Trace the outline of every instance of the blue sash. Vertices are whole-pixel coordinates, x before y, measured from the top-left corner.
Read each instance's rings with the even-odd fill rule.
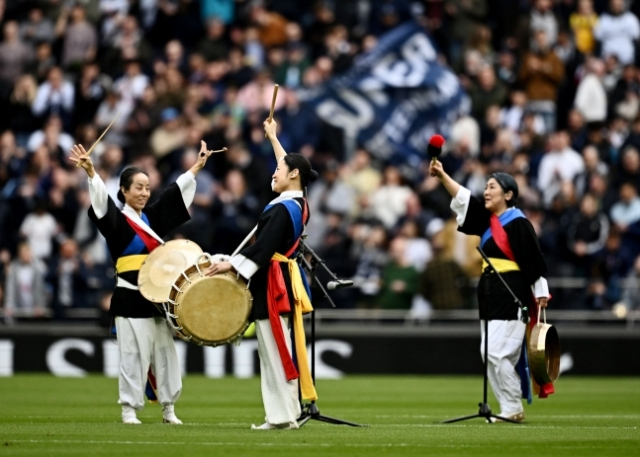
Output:
[[[303,212],[298,202],[292,199],[288,199],[272,204],[268,204],[265,208],[263,212],[265,212],[271,208],[276,204],[283,204],[288,211],[294,228],[294,239],[297,240],[302,234],[304,229],[303,220]],[[309,297],[311,299],[311,292],[306,275],[300,264],[298,264],[300,270],[303,283]]]
[[[130,244],[126,247],[121,256],[140,254],[145,250],[146,246],[142,240],[139,235],[135,234],[135,235]],[[143,213],[141,213],[141,219],[150,227],[149,221],[147,216]]]
[[[526,217],[519,208],[514,208],[504,212],[497,218],[503,227],[515,219],[520,217],[525,218]],[[493,236],[490,227],[482,234],[480,246],[483,248],[487,240]]]
[[[294,239],[297,240],[302,234],[304,228],[302,218],[302,210],[298,202],[292,199],[287,199],[274,204],[268,204],[265,208],[263,212],[265,212],[271,208],[276,204],[283,204],[288,211],[293,225],[294,231]]]

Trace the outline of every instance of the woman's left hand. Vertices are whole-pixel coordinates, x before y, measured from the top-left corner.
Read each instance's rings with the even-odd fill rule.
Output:
[[[548,298],[546,297],[540,297],[536,298],[536,304],[542,308],[546,308],[548,303]]]
[[[221,274],[233,270],[233,267],[230,262],[218,262],[214,263],[204,271],[205,276],[213,276],[217,274]]]
[[[208,158],[214,153],[223,151],[225,149],[218,151],[208,150],[207,145],[205,141],[201,140],[201,148],[198,154],[197,160],[195,164],[191,167],[190,171],[195,175],[204,167],[206,163]]]

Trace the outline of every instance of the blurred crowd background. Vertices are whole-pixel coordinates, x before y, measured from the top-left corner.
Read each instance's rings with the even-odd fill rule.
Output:
[[[439,51],[439,59],[454,70],[471,101],[469,114],[457,119],[441,159],[447,172],[480,197],[489,174],[499,170],[514,174],[520,189],[519,204],[534,225],[552,277],[553,308],[608,309],[618,303],[640,308],[640,51],[639,3],[620,0],[270,0],[0,0],[0,302],[6,323],[20,317],[68,319],[76,309],[106,310],[115,275],[103,239],[86,215],[89,202],[85,173],[66,160],[73,143],[90,146],[119,112],[118,118],[92,155],[97,168],[115,201],[121,169],[132,163],[148,171],[154,195],[192,165],[203,138],[211,150],[227,146],[227,153],[214,155],[198,177],[191,221],[172,234],[195,241],[208,253],[231,253],[255,224],[270,194],[270,177],[275,167],[271,145],[265,140],[262,124],[268,113],[274,83],[282,86],[275,106],[280,140],[287,151],[303,153],[322,175],[308,190],[312,214],[307,242],[339,277],[354,279],[355,286],[333,295],[340,308],[404,309],[421,319],[432,309],[474,308],[473,284],[481,272],[476,240],[457,232],[446,191],[427,172],[429,158],[411,179],[358,144],[346,149],[340,130],[319,120],[299,97],[300,90],[313,88],[348,70],[356,57],[375,47],[379,36],[406,21],[416,20],[428,31]]]

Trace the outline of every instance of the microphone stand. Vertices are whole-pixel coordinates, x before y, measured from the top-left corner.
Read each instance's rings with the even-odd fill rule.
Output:
[[[492,423],[492,418],[496,418],[502,421],[517,424],[523,423],[511,419],[493,414],[487,400],[488,370],[488,340],[489,336],[488,329],[488,319],[484,319],[484,345],[483,349],[484,355],[483,402],[478,404],[479,410],[477,414],[464,416],[443,421],[442,423],[451,423],[476,418],[485,418],[488,423]],[[489,267],[491,272],[495,273],[508,291],[514,299],[515,303],[521,310],[523,323],[528,321],[527,307],[524,306],[508,285],[481,248],[478,245],[477,249]]]
[[[300,248],[298,258],[309,273],[310,277],[310,287],[315,288],[319,288],[322,292],[323,296],[327,298],[331,306],[335,308],[336,306],[325,288],[316,277],[315,270],[318,264],[326,271],[333,280],[339,282],[339,280],[333,272],[328,268],[324,262],[304,241],[303,237],[300,241]],[[301,427],[310,420],[316,420],[336,425],[346,425],[354,427],[361,427],[362,425],[344,420],[322,415],[319,410],[315,400],[307,404],[301,404],[302,410],[301,416],[298,419],[298,426]],[[315,306],[311,314],[311,336],[310,340],[311,352],[311,372],[312,380],[315,386]],[[310,262],[304,255],[308,254],[312,257]]]

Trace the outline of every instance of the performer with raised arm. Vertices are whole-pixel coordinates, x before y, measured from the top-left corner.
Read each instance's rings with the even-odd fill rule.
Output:
[[[306,186],[318,177],[306,158],[298,154],[287,154],[276,137],[276,121],[265,120],[264,125],[265,131],[272,144],[277,162],[277,168],[272,177],[272,190],[281,195],[266,206],[259,219],[255,243],[243,249],[228,262],[215,263],[205,273],[210,276],[233,270],[250,281],[250,290],[253,296],[253,307],[250,319],[255,320],[260,361],[262,397],[266,415],[264,424],[258,426],[252,425],[252,429],[262,430],[298,428],[297,419],[301,414],[298,390],[304,400],[313,400],[317,398],[308,364],[302,314],[312,311],[307,284],[304,275],[295,259],[298,246],[309,216],[305,193]],[[289,327],[290,322],[293,327],[293,350]]]
[[[484,203],[472,197],[470,191],[459,184],[443,171],[442,164],[434,158],[430,165],[430,174],[438,178],[452,197],[451,208],[455,213],[461,233],[481,236],[481,247],[493,265],[525,307],[535,299],[536,305],[545,308],[549,297],[548,285],[545,276],[547,268],[532,225],[515,205],[518,194],[518,187],[514,178],[505,173],[493,173],[487,182],[484,193]],[[516,366],[520,358],[526,327],[519,308],[504,285],[488,265],[483,263],[483,270],[477,290],[481,320],[488,320],[488,379],[501,408],[500,416],[519,421],[525,420],[521,397],[521,380],[516,371]],[[545,396],[552,392],[552,384],[541,386],[540,396]],[[482,348],[484,345],[484,326],[482,325]],[[537,306],[530,306],[533,312]]]
[[[214,151],[208,151],[204,140],[196,164],[165,189],[157,201],[147,206],[150,195],[149,178],[141,168],[129,167],[121,173],[118,199],[125,204],[121,212],[108,194],[104,183],[96,171],[89,155],[82,145],[74,145],[70,159],[87,172],[91,205],[89,215],[105,238],[112,258],[116,262],[117,284],[111,300],[110,313],[115,319],[120,360],[119,383],[119,402],[122,406],[122,421],[126,424],[140,424],[135,412],[144,406],[145,386],[150,367],[157,382],[157,396],[162,407],[164,423],[183,424],[175,415],[174,406],[182,390],[181,372],[172,333],[163,316],[153,303],[145,299],[138,290],[137,281],[140,267],[150,252],[163,243],[163,236],[190,219],[187,208],[192,204],[196,188],[195,176],[204,166],[208,158]]]

